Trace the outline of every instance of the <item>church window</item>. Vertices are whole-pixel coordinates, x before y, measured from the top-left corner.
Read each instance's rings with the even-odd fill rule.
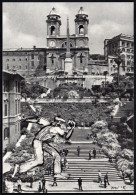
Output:
[[[7,126],[4,130],[4,140],[7,138],[9,138],[9,128]]]
[[[55,27],[53,26],[51,26],[51,35],[55,35]]]
[[[80,25],[79,28],[79,34],[84,34],[84,29],[83,25]]]

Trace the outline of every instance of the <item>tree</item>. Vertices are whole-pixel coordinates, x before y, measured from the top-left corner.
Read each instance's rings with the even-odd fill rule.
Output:
[[[123,60],[122,56],[123,58],[122,51],[120,49],[115,51],[114,50],[115,58],[114,60],[117,65],[117,84],[119,87],[119,80],[120,70],[120,66],[123,61]]]

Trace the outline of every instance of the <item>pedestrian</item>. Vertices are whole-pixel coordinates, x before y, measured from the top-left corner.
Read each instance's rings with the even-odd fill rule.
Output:
[[[104,177],[104,188],[108,187],[107,186],[107,184],[106,186],[107,182],[106,175]]]
[[[96,137],[93,137],[93,144],[95,145],[97,142]]]
[[[42,188],[43,192],[45,189],[45,185],[46,181],[43,175],[42,184]]]
[[[65,156],[64,159],[64,168],[67,162],[67,160]]]
[[[20,177],[17,181],[18,192],[21,192],[22,191],[21,186],[21,180]]]
[[[121,170],[122,176],[122,178],[125,182],[125,175],[124,170]]]
[[[96,154],[96,149],[94,147],[93,152],[94,158],[95,160]]]
[[[52,186],[56,185],[57,186],[56,176],[55,178],[54,176],[53,185]]]
[[[83,191],[82,186],[82,181],[81,177],[79,177],[78,182],[79,190]]]
[[[34,187],[33,186],[33,177],[30,177],[30,188]]]
[[[91,160],[91,151],[89,151],[89,160]]]
[[[101,182],[102,184],[102,175],[99,169],[98,174],[98,183],[100,183]]]
[[[78,156],[80,156],[80,146],[78,146],[77,149]]]
[[[42,181],[39,181],[39,185],[38,192],[41,192],[42,191],[41,182]]]
[[[108,171],[105,176],[106,180],[106,181],[108,184],[109,186],[110,184],[109,185],[108,175]]]
[[[47,166],[48,175],[51,175],[51,165],[49,163]]]

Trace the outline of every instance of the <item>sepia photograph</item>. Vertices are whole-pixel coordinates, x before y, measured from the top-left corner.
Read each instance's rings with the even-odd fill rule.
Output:
[[[2,125],[2,178],[1,183],[2,189],[2,193],[134,193],[134,2],[24,2],[2,2],[2,9]]]

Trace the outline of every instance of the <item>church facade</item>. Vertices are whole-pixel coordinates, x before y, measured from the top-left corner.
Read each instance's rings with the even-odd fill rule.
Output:
[[[60,35],[61,22],[61,18],[56,12],[55,8],[53,8],[50,13],[47,17],[46,24],[47,22],[47,73],[53,73],[59,71],[65,71],[65,64],[64,62],[66,57],[67,37],[67,36]],[[72,60],[73,68],[73,72],[80,72],[82,73],[87,72],[88,68],[89,49],[88,42],[89,41],[88,34],[88,23],[89,25],[88,15],[84,12],[82,6],[75,17],[75,33],[74,35],[70,35],[69,39],[70,43],[70,51]]]

